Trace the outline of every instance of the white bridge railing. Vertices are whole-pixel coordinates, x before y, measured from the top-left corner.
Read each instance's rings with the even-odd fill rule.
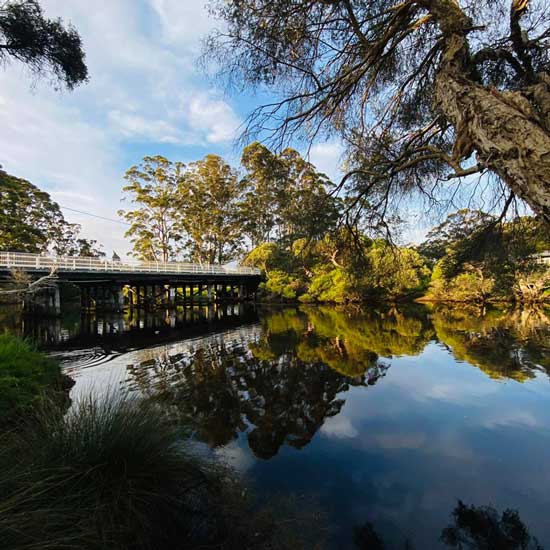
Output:
[[[29,270],[34,271],[49,271],[54,268],[61,272],[68,271],[76,272],[137,273],[187,274],[252,275],[259,275],[261,271],[255,268],[238,266],[225,266],[209,264],[197,264],[181,262],[144,262],[132,260],[108,260],[100,258],[53,256],[45,256],[38,254],[11,252],[0,252],[0,268]]]

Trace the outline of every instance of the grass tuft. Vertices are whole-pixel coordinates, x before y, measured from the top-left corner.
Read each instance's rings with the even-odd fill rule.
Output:
[[[181,439],[179,430],[156,408],[131,400],[88,398],[76,404],[65,417],[57,414],[55,405],[42,406],[28,427],[6,438],[0,458],[0,548],[26,549],[41,548],[161,548],[176,534],[181,539],[196,538],[205,530],[209,504],[226,474],[218,465],[192,453]]]

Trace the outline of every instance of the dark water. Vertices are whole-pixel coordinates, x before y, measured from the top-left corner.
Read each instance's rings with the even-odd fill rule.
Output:
[[[515,509],[528,530],[546,548],[550,548],[550,317],[543,311],[464,311],[418,307],[400,309],[349,311],[326,307],[253,310],[235,306],[220,310],[181,310],[153,316],[146,314],[98,319],[70,316],[58,322],[12,321],[12,328],[37,337],[59,357],[76,382],[74,397],[91,389],[98,391],[114,387],[137,392],[162,403],[174,416],[193,426],[194,436],[247,476],[262,497],[283,493],[314,500],[325,513],[329,544],[335,548],[380,548],[358,540],[369,533],[368,521],[389,548],[441,548],[447,548],[439,536],[453,521],[452,514],[459,500],[476,507],[491,506],[498,510],[493,522],[498,523],[505,508]],[[479,517],[469,514],[464,527],[479,525]],[[487,548],[482,535],[473,548]]]

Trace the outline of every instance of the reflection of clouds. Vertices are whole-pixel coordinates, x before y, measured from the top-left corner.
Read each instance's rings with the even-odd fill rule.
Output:
[[[320,432],[329,437],[333,437],[341,439],[346,438],[355,438],[359,432],[352,424],[349,418],[342,414],[328,418],[324,423],[320,430]]]
[[[372,438],[376,446],[387,449],[417,449],[424,446],[427,440],[426,434],[422,433],[388,433],[376,435]]]
[[[256,460],[250,449],[241,447],[237,441],[233,441],[222,447],[220,447],[214,450],[215,454],[222,460],[239,472],[243,473],[249,470],[253,466]]]
[[[528,428],[542,427],[543,423],[536,419],[533,414],[524,410],[513,409],[511,410],[498,411],[496,415],[492,415],[482,421],[482,426],[490,429],[511,426],[530,427]]]
[[[497,394],[502,385],[489,378],[478,369],[466,363],[458,363],[447,349],[438,344],[430,343],[418,357],[397,358],[393,361],[392,370],[386,379],[384,390],[389,390],[388,386],[392,386],[402,394],[417,402],[438,401],[443,401],[463,406],[467,403],[478,405],[481,399]],[[406,404],[401,400],[402,407],[411,406]]]
[[[481,386],[477,381],[466,381],[453,379],[453,381],[448,383],[433,383],[431,387],[427,387],[428,391],[423,395],[428,398],[463,404],[465,398],[470,397],[476,398],[483,397],[498,390],[492,385]]]

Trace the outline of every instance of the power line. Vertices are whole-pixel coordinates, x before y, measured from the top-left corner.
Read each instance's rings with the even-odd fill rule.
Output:
[[[117,220],[99,215],[84,211],[79,210],[61,205],[60,206],[61,208],[67,210],[85,215],[103,220],[128,226],[132,225],[128,223],[120,220]]]

